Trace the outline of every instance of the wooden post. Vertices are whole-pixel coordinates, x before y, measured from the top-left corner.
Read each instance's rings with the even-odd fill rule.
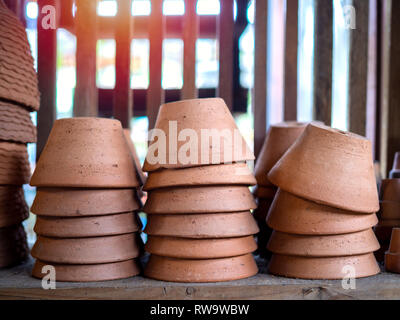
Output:
[[[77,11],[75,20],[76,40],[76,86],[74,100],[74,116],[79,117],[86,116],[90,116],[94,117],[98,115],[98,97],[96,81],[96,52],[97,38],[96,34],[97,30],[97,0],[76,0]]]
[[[132,2],[131,0],[118,0],[118,10],[116,28],[116,33],[115,37],[116,41],[116,83],[114,93],[114,105],[113,112],[116,119],[120,120],[124,128],[130,128],[130,121],[132,117],[132,109],[133,105],[132,92],[130,85],[131,57],[132,25],[133,25],[132,20],[131,8]]]
[[[183,86],[181,94],[181,99],[192,99],[197,97],[196,78],[196,41],[198,37],[199,21],[196,11],[197,0],[185,0],[185,14],[183,22],[183,30],[184,52]]]

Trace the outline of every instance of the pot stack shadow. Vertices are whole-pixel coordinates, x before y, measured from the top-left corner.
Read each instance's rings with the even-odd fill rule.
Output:
[[[140,272],[139,258],[143,245],[140,237],[141,225],[136,212],[141,208],[141,203],[137,196],[137,189],[140,185],[132,154],[129,148],[119,121],[115,120],[95,118],[75,118],[56,120],[31,180],[31,186],[37,186],[37,194],[31,209],[37,216],[35,228],[38,238],[31,252],[33,257],[37,259],[32,272],[34,277],[41,278],[49,271],[45,266],[49,265],[55,268],[57,281],[73,281],[78,282],[110,280],[130,277],[136,275]]]
[[[150,144],[143,171],[149,172],[144,190],[148,191],[148,198],[143,211],[148,214],[148,222],[144,232],[149,235],[145,248],[151,255],[145,270],[145,276],[158,280],[180,282],[211,282],[235,280],[255,275],[258,270],[252,254],[257,248],[253,235],[259,231],[250,211],[256,207],[248,186],[257,183],[245,162],[254,158],[240,134],[229,110],[222,99],[195,99],[166,104],[161,106],[155,126],[158,132],[165,133],[164,139],[160,136]],[[220,149],[213,144],[203,147],[204,130],[214,131],[216,141],[221,144]],[[230,157],[231,163],[226,164],[226,158]]]
[[[22,222],[29,217],[29,209],[26,203],[22,185],[29,183],[31,173],[27,149],[27,143],[36,143],[36,129],[31,120],[30,112],[38,111],[40,102],[37,77],[34,68],[34,64],[25,29],[16,16],[6,6],[2,0],[0,0],[0,92],[0,267],[7,267],[24,261],[28,256],[29,252],[26,239],[26,235]]]
[[[309,124],[301,136],[271,170],[268,177],[271,182],[280,188],[271,206],[266,223],[274,230],[267,247],[273,254],[268,268],[270,273],[281,276],[308,279],[343,279],[347,277],[359,278],[377,274],[380,270],[373,253],[380,248],[372,229],[377,222],[376,212],[380,209],[373,166],[371,144],[367,139],[354,134],[340,131],[318,124]]]

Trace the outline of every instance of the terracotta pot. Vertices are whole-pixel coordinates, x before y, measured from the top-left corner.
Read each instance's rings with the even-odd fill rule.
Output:
[[[252,255],[247,253],[246,255],[227,258],[198,260],[180,259],[151,255],[144,272],[145,276],[151,278],[162,281],[181,282],[215,282],[236,280],[250,277],[258,273],[258,269]]]
[[[141,224],[138,217],[135,213],[122,213],[124,214],[119,214],[103,216],[65,218],[51,217],[37,216],[36,223],[34,229],[37,235],[59,238],[71,238],[94,237],[125,234],[141,231]]]
[[[148,240],[145,246],[146,251],[152,254],[167,257],[187,259],[206,259],[230,257],[238,256],[250,253],[257,249],[257,245],[253,237],[253,236],[234,238],[212,239],[188,239],[172,237],[167,237],[149,236]]]
[[[29,252],[25,230],[21,224],[10,226],[11,227],[0,228],[0,268],[13,266],[26,260],[29,254]]]
[[[138,261],[134,260],[130,260],[105,264],[80,265],[66,264],[55,264],[38,260],[36,262],[32,271],[32,276],[40,279],[49,274],[48,271],[42,274],[43,267],[50,265],[54,267],[56,271],[56,281],[65,282],[84,282],[101,281],[114,280],[132,277],[139,274],[141,269]]]
[[[69,217],[94,216],[101,215],[106,215],[125,212],[131,212],[140,209],[141,205],[134,189],[102,189],[44,188],[38,188],[36,196],[31,209],[33,213],[44,216]]]
[[[257,199],[257,208],[253,211],[253,215],[256,220],[261,222],[264,224],[266,224],[266,218],[270,207],[273,201],[273,199],[264,199],[261,198]]]
[[[307,124],[306,123],[292,122],[285,122],[272,125],[270,127],[255,166],[255,175],[259,186],[272,186],[272,183],[268,180],[267,175],[275,164],[284,154],[303,132]]]
[[[386,270],[392,272],[396,273],[400,273],[400,228],[393,228],[391,238],[390,244],[388,252],[385,253],[385,266]]]
[[[245,186],[209,186],[211,187],[169,188],[159,189],[149,192],[148,198],[143,211],[149,214],[179,214],[202,213],[236,212],[249,210],[257,207],[249,188]]]
[[[139,236],[135,233],[121,235],[102,237],[66,239],[54,238],[50,238],[39,236],[31,252],[32,256],[40,260],[45,261],[63,264],[97,264],[121,261],[137,258],[140,254],[140,248],[142,244]]]
[[[255,185],[256,183],[255,179],[248,167],[246,163],[235,163],[233,164],[212,165],[179,169],[162,169],[149,173],[148,179],[143,189],[149,191],[160,188],[171,187],[190,186],[213,185]]]
[[[400,202],[400,179],[383,179],[380,186],[379,193],[379,198],[384,201],[387,201]]]
[[[380,214],[380,219],[385,220],[400,220],[400,202],[385,201],[381,201],[380,204],[380,209],[379,216]]]
[[[29,182],[30,177],[31,173],[30,168],[29,159],[27,151],[27,147],[25,144],[21,144],[9,142],[0,142],[0,185],[11,185],[20,186]]]
[[[392,227],[390,228],[396,227],[400,227],[400,220],[396,220],[398,219],[394,220],[380,220],[378,226],[381,227]]]
[[[145,181],[146,183],[146,178],[142,170],[142,167],[133,142],[131,138],[131,131],[128,129],[123,129],[124,133],[129,149],[134,160],[135,168],[137,175],[138,180],[140,183],[140,185],[144,185]]]
[[[378,221],[376,214],[361,214],[354,212],[346,211],[328,206],[318,204],[314,202],[303,199],[280,189],[277,194],[270,208],[267,219],[267,224],[275,230],[288,233],[310,235],[328,235],[350,233],[368,229],[376,225]]]
[[[372,253],[362,255],[343,257],[325,257],[321,258],[301,257],[274,254],[267,269],[271,274],[285,277],[305,279],[311,279],[342,280],[344,277],[349,275],[348,270],[344,267],[349,266],[354,267],[356,273],[354,278],[361,278],[375,275],[379,273],[380,269]]]
[[[271,236],[267,248],[271,252],[284,255],[289,255],[313,257],[327,257],[348,256],[359,255],[373,252],[381,248],[371,228],[367,230],[349,234],[335,235],[315,236],[295,235],[274,231]]]
[[[238,162],[250,160],[254,160],[254,156],[243,138],[240,134],[235,122],[228,108],[222,99],[218,98],[209,98],[207,99],[201,99],[185,100],[161,105],[156,122],[155,127],[160,132],[165,133],[165,153],[166,157],[160,161],[152,155],[157,155],[157,151],[162,151],[157,147],[156,140],[150,143],[149,150],[155,149],[155,152],[148,152],[143,169],[145,171],[153,171],[163,168],[175,168],[192,167],[204,165]],[[194,141],[196,137],[197,145],[193,144],[195,149],[189,151],[193,159],[188,159],[187,163],[182,161],[178,154],[188,146],[189,141]],[[204,135],[206,129],[213,135],[212,129],[217,135],[213,136],[215,142],[206,143],[208,135]],[[191,133],[195,138],[186,138],[182,141],[178,141],[179,135],[185,133]],[[170,126],[172,127],[176,125],[176,133],[170,132]],[[216,148],[216,142],[221,146]],[[173,144],[169,145],[172,140]]]
[[[19,224],[23,221],[28,218],[29,214],[29,209],[25,201],[24,194],[22,187],[18,186],[0,186],[0,228],[6,227]]]
[[[309,124],[304,133],[278,162],[270,172],[268,176],[271,182],[286,191],[306,199],[338,208],[351,211],[367,213],[372,213],[379,210],[379,204],[372,155],[371,143],[363,137],[350,133],[343,132],[323,125]]]
[[[265,187],[257,186],[254,191],[254,193],[253,193],[256,198],[265,199],[273,199],[277,190],[277,188],[275,187]]]
[[[208,214],[174,215],[149,215],[146,227],[144,232],[152,236],[169,236],[176,237],[200,239],[240,237],[256,234],[259,230],[254,219],[249,211],[244,212],[230,213]]]
[[[135,169],[134,162],[122,130],[121,124],[118,120],[97,118],[72,118],[56,120],[43,150],[31,180],[31,185],[41,187],[73,187],[96,188],[131,188],[140,186]]]

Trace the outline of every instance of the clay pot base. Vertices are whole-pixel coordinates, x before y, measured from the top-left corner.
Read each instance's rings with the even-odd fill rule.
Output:
[[[208,282],[216,282],[236,280],[250,277],[258,273],[258,269],[252,254],[247,254],[242,256],[228,258],[214,259],[195,260],[168,258],[155,255],[151,255],[144,272],[145,276],[150,278],[163,281],[191,283]]]
[[[267,248],[270,251],[277,254],[313,257],[326,257],[351,256],[364,254],[373,252],[381,248],[372,229],[369,229],[361,232],[340,235],[318,236],[293,235],[274,231],[271,236]]]
[[[369,252],[369,254],[345,257],[334,257],[316,258],[289,256],[273,254],[268,268],[268,272],[274,275],[292,278],[296,278],[314,280],[342,280],[347,274],[348,271],[343,267],[350,266],[355,267],[355,278],[361,278],[375,275],[379,273],[380,269],[373,254]]]
[[[27,151],[27,146],[24,144],[15,143],[11,142],[0,142],[0,185],[9,185],[20,186],[29,183],[31,173],[30,168],[29,159]]]
[[[384,220],[380,220],[379,223],[377,227],[389,227],[393,228],[396,227],[400,227],[400,219],[398,220],[388,220],[382,219]]]
[[[44,216],[67,217],[93,216],[135,211],[140,209],[141,205],[134,189],[91,189],[53,188],[38,188],[31,210],[35,214]]]
[[[144,232],[152,236],[167,236],[198,239],[242,237],[255,234],[259,232],[256,222],[249,211],[234,213],[203,214],[180,215],[148,215],[148,220]]]
[[[256,242],[252,236],[236,238],[218,239],[190,239],[167,237],[149,236],[145,248],[146,251],[159,256],[186,259],[206,259],[230,257],[238,256],[250,253],[256,250],[257,248]]]
[[[379,193],[379,198],[384,201],[391,201],[399,203],[400,201],[400,179],[383,179],[380,186]]]
[[[13,266],[27,259],[29,252],[25,230],[21,224],[8,227],[4,228],[0,228],[0,268]]]
[[[267,223],[272,229],[287,233],[309,235],[325,235],[342,234],[356,232],[371,228],[377,224],[378,220],[376,214],[361,214],[342,210],[308,201],[280,189],[277,194],[270,208],[267,219]]]
[[[44,262],[37,259],[32,271],[32,276],[41,279],[49,273],[42,273],[43,267],[47,265],[50,265],[54,267],[56,271],[56,281],[65,282],[84,282],[105,281],[129,278],[139,274],[141,270],[139,262],[135,260],[130,260],[119,262],[105,264],[79,265],[56,264],[49,262]]]
[[[385,201],[381,201],[380,204],[380,211],[379,213],[380,219],[385,220],[400,220],[400,202]]]
[[[130,234],[104,237],[86,238],[64,239],[39,236],[31,252],[32,256],[40,260],[63,264],[96,264],[116,262],[135,258],[139,256],[141,252],[142,243],[140,237],[137,233]]]
[[[24,195],[22,187],[18,186],[0,186],[0,228],[16,225],[28,218],[29,214],[29,209],[25,201]]]
[[[143,189],[148,191],[160,188],[170,187],[189,186],[214,185],[255,185],[256,181],[249,169],[246,163],[236,163],[232,164],[212,165],[180,169],[162,169],[149,173],[147,181]]]
[[[390,272],[395,273],[400,273],[400,254],[398,253],[394,253],[386,252],[385,255],[384,259],[385,263],[385,269]]]
[[[267,187],[257,186],[254,191],[253,193],[256,198],[267,199],[273,199],[276,193],[277,189],[276,187]]]
[[[124,214],[119,214],[103,216],[85,217],[61,218],[38,216],[36,222],[34,229],[37,235],[59,238],[69,238],[92,237],[127,234],[140,231],[142,227],[138,217],[135,213],[122,213]]]
[[[142,210],[149,214],[179,214],[202,213],[238,212],[257,208],[256,204],[248,188],[244,186],[225,186],[213,187],[168,188],[154,190],[149,193],[147,202]]]

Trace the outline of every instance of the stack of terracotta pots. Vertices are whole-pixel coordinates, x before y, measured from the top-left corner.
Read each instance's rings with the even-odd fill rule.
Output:
[[[181,282],[210,282],[234,280],[249,277],[257,273],[257,267],[251,253],[257,248],[253,235],[259,231],[250,211],[256,207],[248,186],[257,183],[245,162],[254,158],[240,134],[229,110],[221,98],[188,100],[162,105],[155,125],[158,133],[165,133],[165,139],[159,137],[150,144],[144,167],[149,174],[144,190],[148,191],[148,198],[144,210],[148,215],[148,222],[145,231],[149,236],[145,248],[151,255],[145,271],[146,276],[159,280]],[[207,130],[214,131],[214,142],[222,143],[220,148],[214,145],[202,147],[205,139],[202,135]],[[152,156],[151,150],[163,159],[162,151],[166,151],[166,162],[159,161]],[[182,156],[190,157],[191,161],[184,162]],[[224,163],[227,156],[231,157],[231,163]],[[154,152],[157,142],[160,148]]]
[[[386,270],[395,273],[400,273],[400,228],[393,228],[393,229],[391,237],[390,245],[387,252],[385,252],[385,266]]]
[[[373,166],[371,144],[367,139],[353,134],[337,130],[318,124],[309,124],[301,136],[271,170],[268,177],[272,183],[280,188],[271,206],[266,222],[274,231],[268,243],[268,249],[273,253],[269,266],[269,273],[289,277],[309,279],[342,279],[349,275],[358,278],[377,274],[380,270],[373,253],[380,246],[371,228],[378,222],[375,212],[379,210],[379,204]]]
[[[254,191],[254,197],[256,198],[257,208],[254,212],[254,216],[258,224],[260,231],[257,237],[258,248],[257,252],[262,256],[267,256],[266,245],[270,236],[272,231],[266,224],[266,217],[270,206],[275,196],[277,189],[269,180],[267,175],[271,169],[303,132],[306,126],[306,123],[290,122],[284,122],[275,125],[271,125],[269,129],[255,167],[255,175],[257,182],[257,186]]]
[[[24,260],[28,255],[28,250],[25,231],[21,223],[29,216],[29,210],[25,201],[22,185],[28,183],[31,175],[27,149],[27,143],[36,142],[36,129],[31,121],[30,112],[38,110],[40,101],[37,78],[34,68],[34,64],[25,29],[17,18],[6,6],[2,0],[0,0],[1,29],[0,36],[0,240],[0,267],[10,266]]]
[[[45,265],[52,265],[56,270],[57,281],[98,281],[132,277],[140,272],[138,260],[143,245],[140,237],[141,225],[135,212],[140,209],[141,204],[137,197],[137,189],[140,185],[137,171],[120,123],[116,120],[93,118],[58,119],[54,125],[31,180],[31,185],[39,187],[31,211],[38,215],[35,228],[38,238],[32,250],[32,254],[37,260],[33,270],[33,276],[40,278],[44,276],[42,272]]]

